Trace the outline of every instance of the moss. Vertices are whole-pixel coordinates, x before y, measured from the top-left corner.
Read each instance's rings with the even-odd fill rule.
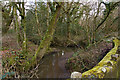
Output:
[[[96,66],[89,70],[83,73],[82,74],[82,78],[87,78],[85,77],[89,78],[90,75],[91,77],[93,73],[96,77],[100,78],[104,78],[105,75],[110,72],[110,70],[114,69],[116,67],[117,61],[111,60],[112,57],[110,56],[116,54],[116,52],[118,48],[119,44],[120,46],[120,41],[119,40],[115,38],[113,41],[115,45],[113,49],[109,52],[107,54]],[[105,69],[107,71],[104,71]],[[104,70],[102,70],[103,68]]]
[[[31,66],[36,64],[36,60],[39,61],[40,61],[49,48],[53,35],[55,31],[56,25],[59,15],[59,14],[61,7],[57,8],[57,9],[51,21],[51,24],[49,26],[45,35],[38,48],[37,51],[36,51],[34,56],[33,56],[31,61],[30,62],[29,67],[26,67],[29,69],[30,65]],[[27,63],[26,64],[27,66]]]
[[[119,62],[118,63],[119,57],[118,53],[117,55],[118,51],[117,53],[118,47],[120,44],[120,42],[116,37],[113,41],[115,45],[114,44],[114,48],[112,48],[112,50],[106,54],[106,55],[96,66],[91,69],[87,71],[82,73],[82,78],[100,78],[111,77],[112,75],[112,78],[117,76],[118,78],[119,76],[118,77],[119,73],[118,70],[119,72],[118,68],[117,70],[115,69],[119,67],[117,67]],[[81,69],[80,67],[79,71]]]

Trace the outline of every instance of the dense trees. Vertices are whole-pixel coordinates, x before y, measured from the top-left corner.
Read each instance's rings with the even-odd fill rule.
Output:
[[[84,2],[86,3],[78,2],[36,2],[36,0],[35,1],[35,3],[27,9],[26,2],[12,2],[4,3],[3,1],[2,8],[3,24],[2,28],[2,32],[3,36],[8,33],[9,35],[9,31],[12,29],[14,34],[16,34],[17,38],[17,42],[22,50],[22,58],[23,62],[22,66],[29,69],[32,65],[36,64],[36,62],[41,60],[44,55],[50,48],[51,42],[53,45],[57,44],[61,44],[63,48],[64,47],[67,47],[71,45],[76,45],[83,48],[86,48],[96,43],[109,36],[116,36],[112,33],[117,31],[117,27],[116,22],[119,18],[120,17],[116,16],[118,8],[119,7],[117,7],[120,2],[112,2],[106,3],[102,1],[103,2]],[[30,42],[35,43],[33,44],[38,45],[37,49],[32,52],[29,51],[31,50],[28,47]],[[32,53],[32,56],[29,56],[30,52],[31,54]],[[24,59],[26,60],[24,62],[23,58]]]
[[[2,26],[5,26],[3,27],[2,27],[2,31],[3,35],[8,31],[12,22],[13,16],[13,11],[11,10],[12,8],[11,3],[5,5],[1,5],[2,7],[2,15],[3,19],[2,23],[3,21]]]
[[[35,58],[36,60],[37,56],[39,60],[40,59],[44,56],[45,53],[48,49],[50,45],[51,41],[53,37],[54,31],[55,33],[56,25],[57,21],[60,14],[60,11],[62,3],[57,3],[56,5],[56,9],[53,17],[52,18],[52,19],[49,26],[48,27],[48,28],[44,37],[43,38],[43,39],[40,44],[37,50],[33,59],[33,62]]]

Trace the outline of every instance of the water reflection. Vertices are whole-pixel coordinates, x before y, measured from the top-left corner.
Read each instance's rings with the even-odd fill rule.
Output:
[[[71,57],[74,52],[69,50],[67,51],[62,50],[61,52],[52,54],[43,58],[44,59],[40,62],[39,71],[38,73],[40,78],[69,78],[70,74],[70,73],[66,71],[65,66],[66,60],[70,57]]]

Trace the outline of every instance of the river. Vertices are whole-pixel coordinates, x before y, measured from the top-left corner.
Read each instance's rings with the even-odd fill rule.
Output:
[[[69,78],[70,77],[70,73],[65,69],[65,64],[68,58],[71,57],[75,50],[70,48],[64,49],[66,48],[59,49],[61,50],[61,51],[57,53],[53,53],[46,56],[40,61],[40,65],[38,69],[39,69],[38,74],[39,74],[39,78]]]

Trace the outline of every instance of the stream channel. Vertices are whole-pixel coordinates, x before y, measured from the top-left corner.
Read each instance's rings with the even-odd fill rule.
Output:
[[[65,64],[68,58],[72,56],[72,55],[75,51],[75,49],[67,48],[59,48],[60,50],[60,52],[54,53],[49,54],[44,57],[40,62],[39,68],[37,69],[39,69],[38,74],[39,74],[39,78],[69,78],[70,77],[70,73],[65,69]]]

